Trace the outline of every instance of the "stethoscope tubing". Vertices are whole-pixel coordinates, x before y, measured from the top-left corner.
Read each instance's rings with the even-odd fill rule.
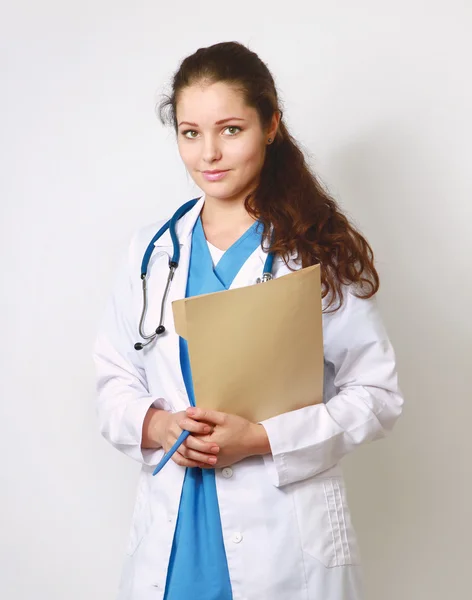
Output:
[[[199,199],[197,198],[187,202],[178,209],[169,221],[164,224],[154,236],[148,245],[142,259],[141,268],[141,273],[143,300],[143,308],[138,329],[141,337],[145,342],[137,342],[134,346],[136,350],[141,350],[160,335],[165,332],[165,328],[163,324],[165,304],[175,272],[178,267],[180,259],[180,246],[176,231],[177,221],[196,205]],[[154,248],[156,242],[168,229],[169,231],[173,246],[173,255],[169,263],[169,272],[166,285],[162,299],[161,304],[159,325],[153,333],[148,335],[144,331],[144,324],[148,306],[147,295],[147,272],[149,264]],[[173,445],[162,457],[158,464],[153,471],[153,475],[159,473],[179,448],[183,444],[190,434],[189,431],[183,430],[179,437]],[[271,251],[267,256],[264,266],[262,278],[258,280],[263,282],[271,280],[273,267],[274,255]]]

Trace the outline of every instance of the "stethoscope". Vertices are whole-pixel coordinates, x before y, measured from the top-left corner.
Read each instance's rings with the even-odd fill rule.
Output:
[[[164,224],[151,240],[143,256],[141,267],[141,274],[143,298],[143,305],[139,325],[139,334],[145,341],[135,343],[134,348],[139,351],[153,342],[159,336],[165,333],[166,329],[163,324],[164,318],[164,308],[175,272],[179,265],[180,257],[180,247],[176,231],[176,227],[177,221],[193,208],[200,198],[196,198],[187,202],[178,209],[169,221]],[[169,272],[166,285],[162,299],[161,305],[159,325],[153,333],[148,336],[144,331],[144,323],[148,305],[147,290],[147,272],[152,253],[156,242],[168,229],[171,236],[173,247],[173,255],[169,263]],[[263,270],[262,277],[257,279],[257,283],[266,282],[273,278],[272,272],[274,257],[274,253],[268,253]]]
[[[139,334],[146,342],[137,342],[134,346],[135,350],[139,351],[150,344],[167,330],[163,324],[165,304],[175,272],[179,265],[180,257],[180,247],[176,231],[176,222],[195,206],[199,199],[198,197],[186,203],[179,208],[168,222],[164,224],[151,240],[144,254],[141,266],[141,275],[143,295],[143,306],[139,324]],[[159,324],[155,331],[149,335],[145,334],[144,329],[144,323],[148,305],[147,296],[147,271],[151,256],[156,242],[168,229],[172,238],[173,250],[173,255],[169,263],[169,272],[166,285],[162,299]],[[163,456],[153,472],[155,476],[165,465],[190,434],[189,431],[184,430],[171,448]],[[262,277],[257,279],[257,283],[269,281],[273,278],[272,272],[273,268],[274,254],[270,252],[267,256],[263,270]]]

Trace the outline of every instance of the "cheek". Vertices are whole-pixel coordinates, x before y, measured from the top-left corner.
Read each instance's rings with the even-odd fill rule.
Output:
[[[195,162],[195,156],[196,154],[195,147],[189,144],[185,143],[178,143],[178,148],[180,156],[182,160],[186,166],[192,166]]]
[[[255,169],[259,168],[264,159],[264,148],[258,143],[247,144],[245,143],[239,147],[234,149],[233,157],[237,160],[241,166],[250,169]]]
[[[263,164],[264,160],[264,149],[259,146],[256,146],[247,151],[242,158],[243,160],[243,165],[246,170],[252,173],[260,170]]]

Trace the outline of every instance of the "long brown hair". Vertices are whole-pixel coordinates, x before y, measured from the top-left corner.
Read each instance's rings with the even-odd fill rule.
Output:
[[[379,277],[374,265],[373,251],[368,242],[342,212],[334,199],[329,196],[307,164],[303,153],[281,118],[275,139],[268,147],[258,187],[245,201],[247,212],[264,224],[264,239],[268,240],[271,226],[270,249],[287,261],[294,255],[300,260],[303,267],[320,263],[323,297],[329,296],[328,309],[337,310],[343,303],[343,285],[356,284],[354,294],[361,298],[371,298],[379,290]],[[224,42],[200,49],[183,60],[173,78],[171,94],[163,98],[158,107],[158,113],[163,124],[171,124],[177,132],[176,108],[179,95],[183,89],[196,83],[226,82],[236,88],[242,93],[247,105],[257,109],[263,129],[268,129],[275,112],[282,113],[274,80],[268,68],[254,52],[238,42]]]

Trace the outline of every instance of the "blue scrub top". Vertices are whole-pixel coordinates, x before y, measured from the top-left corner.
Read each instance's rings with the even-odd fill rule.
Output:
[[[169,564],[164,600],[232,600],[232,592],[222,533],[214,469],[186,468],[177,521]],[[198,218],[192,234],[192,243],[186,297],[227,290],[245,262],[261,243],[262,235],[262,227],[256,222],[225,252],[215,268],[214,267],[200,218]],[[195,407],[195,401],[187,341],[180,337],[180,362],[184,380],[191,405]]]

